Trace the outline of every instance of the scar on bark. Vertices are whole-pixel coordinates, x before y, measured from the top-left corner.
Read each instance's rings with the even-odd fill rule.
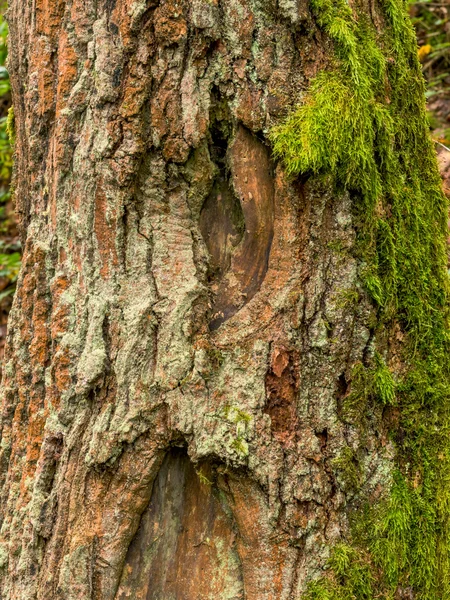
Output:
[[[218,175],[211,193],[204,204],[200,217],[200,228],[211,256],[212,266],[211,286],[215,296],[213,307],[213,317],[210,323],[210,329],[215,330],[251,300],[260,289],[267,272],[274,228],[274,189],[269,152],[262,142],[247,129],[240,124],[229,148],[226,138],[219,133],[212,136],[212,157],[218,167]]]
[[[180,600],[199,598],[225,597],[238,599],[243,597],[243,585],[240,561],[237,553],[234,521],[225,510],[218,496],[218,490],[212,487],[208,479],[209,473],[197,473],[185,450],[176,448],[168,453],[154,483],[150,504],[144,513],[138,530],[129,548],[116,599],[135,598],[146,598],[150,600],[165,598],[176,598]]]
[[[275,346],[272,351],[270,363],[265,382],[266,386],[267,404],[264,412],[269,415],[271,419],[271,428],[273,436],[284,446],[288,446],[295,440],[298,429],[298,422],[296,402],[298,388],[298,384],[295,376],[294,359],[293,355],[285,348],[281,346]]]
[[[149,504],[143,515],[138,529],[128,549],[116,599],[143,598],[154,600],[173,598],[184,600],[219,598],[255,600],[280,598],[292,548],[286,535],[275,535],[268,523],[270,519],[270,507],[265,494],[259,485],[241,472],[234,472],[222,464],[216,465],[205,464],[196,469],[183,448],[172,448],[166,456],[154,483]]]

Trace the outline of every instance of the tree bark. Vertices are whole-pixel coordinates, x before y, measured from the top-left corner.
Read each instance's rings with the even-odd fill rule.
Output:
[[[304,0],[10,0],[10,67],[16,119],[16,201],[24,244],[23,266],[10,320],[4,372],[0,459],[0,597],[5,600],[122,600],[126,598],[286,600],[299,598],[310,580],[322,575],[333,545],[349,536],[349,517],[363,497],[373,504],[390,489],[395,454],[380,407],[374,407],[363,429],[341,417],[342,399],[348,395],[354,366],[372,360],[377,312],[360,281],[360,266],[353,252],[356,230],[350,194],[334,192],[326,178],[290,178],[272,155],[267,131],[301,100],[311,78],[332,62],[332,43],[318,26]],[[360,12],[379,28],[383,18],[374,2],[358,2]],[[353,478],[341,462],[351,454]]]

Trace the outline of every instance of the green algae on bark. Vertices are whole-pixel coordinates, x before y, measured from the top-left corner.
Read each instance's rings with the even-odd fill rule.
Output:
[[[424,600],[450,599],[450,371],[448,303],[449,281],[446,265],[447,203],[442,189],[426,118],[423,80],[418,60],[415,36],[403,0],[382,0],[385,21],[379,33],[362,15],[355,14],[344,0],[312,0],[311,5],[318,24],[334,42],[335,58],[331,67],[316,76],[302,102],[271,134],[274,150],[289,174],[332,174],[336,188],[349,190],[353,198],[361,279],[378,310],[377,339],[392,337],[397,327],[402,338],[402,367],[392,374],[377,352],[372,365],[357,365],[350,395],[343,400],[351,414],[370,401],[393,406],[397,415],[392,433],[398,449],[398,463],[389,497],[354,520],[353,539],[333,549],[328,576],[311,584],[305,596],[308,600],[397,598],[399,593]]]

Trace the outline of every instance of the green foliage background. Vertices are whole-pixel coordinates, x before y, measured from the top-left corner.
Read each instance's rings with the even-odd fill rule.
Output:
[[[9,137],[8,126],[8,111],[13,111],[10,107],[11,99],[9,76],[6,68],[8,27],[4,17],[6,5],[2,4],[0,8],[0,283],[0,303],[14,294],[15,288],[21,262],[20,246],[15,229],[15,222],[11,200],[11,192],[10,188],[13,162],[12,155],[12,149]],[[8,311],[9,304],[3,308]]]
[[[419,46],[419,55],[428,84],[426,95],[429,99],[438,96],[450,96],[450,3],[438,0],[422,0],[418,2],[411,1],[410,14],[415,27]]]

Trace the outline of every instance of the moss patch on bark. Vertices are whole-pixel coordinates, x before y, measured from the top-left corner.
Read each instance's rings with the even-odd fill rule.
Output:
[[[338,189],[344,188],[352,194],[358,232],[356,249],[361,267],[361,279],[378,309],[377,339],[384,338],[398,327],[404,339],[402,363],[405,368],[393,375],[377,353],[371,366],[358,365],[352,393],[346,398],[347,410],[355,412],[359,403],[366,405],[369,400],[393,406],[398,416],[392,435],[398,446],[398,464],[389,498],[369,509],[355,521],[352,541],[333,550],[328,577],[312,583],[305,597],[309,600],[396,598],[401,589],[423,600],[450,599],[450,414],[449,279],[446,266],[447,202],[443,194],[425,112],[424,85],[417,54],[416,40],[402,0],[382,0],[385,22],[379,33],[363,15],[355,14],[344,0],[311,0],[311,5],[318,23],[334,42],[335,60],[331,68],[316,75],[302,103],[271,133],[275,154],[282,159],[289,174],[331,174]]]

